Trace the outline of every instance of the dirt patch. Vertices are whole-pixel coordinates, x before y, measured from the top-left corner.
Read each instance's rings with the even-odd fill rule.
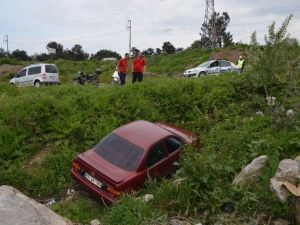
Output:
[[[16,73],[24,67],[23,65],[16,65],[2,64],[4,65],[0,65],[0,77],[3,76],[10,75],[8,74],[14,73],[14,74]]]
[[[27,169],[30,171],[35,167],[40,167],[43,160],[49,153],[50,151],[50,146],[47,145],[47,146],[30,158],[27,163],[25,167]]]
[[[240,56],[241,56],[245,57],[246,55],[244,51],[237,49],[235,50],[222,50],[211,55],[211,59],[219,59],[219,60],[223,59],[228,60],[236,64],[239,57]]]

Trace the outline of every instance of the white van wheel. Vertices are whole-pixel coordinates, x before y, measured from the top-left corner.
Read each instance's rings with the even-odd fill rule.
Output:
[[[36,87],[40,87],[41,85],[40,81],[35,81],[34,86]]]

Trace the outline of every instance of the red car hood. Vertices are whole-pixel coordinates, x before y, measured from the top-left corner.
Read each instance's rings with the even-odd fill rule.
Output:
[[[81,161],[89,166],[93,168],[93,172],[99,176],[104,176],[105,179],[111,181],[116,184],[122,182],[134,172],[127,171],[115,166],[104,159],[100,156],[92,149],[83,153],[78,156],[79,162]]]

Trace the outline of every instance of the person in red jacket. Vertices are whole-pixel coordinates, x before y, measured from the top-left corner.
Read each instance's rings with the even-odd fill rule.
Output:
[[[117,68],[120,80],[120,85],[125,85],[126,76],[128,71],[128,65],[129,55],[130,54],[126,53],[124,58],[121,58],[118,62]]]
[[[132,77],[133,75],[132,83],[133,83],[137,82],[135,81],[142,82],[143,78],[143,75],[145,71],[146,63],[146,62],[140,51],[139,51],[136,58],[134,58],[132,66]]]

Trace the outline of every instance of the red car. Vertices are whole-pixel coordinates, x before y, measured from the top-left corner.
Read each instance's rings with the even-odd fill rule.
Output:
[[[191,144],[194,142],[199,142],[198,138],[190,132],[172,125],[165,123],[155,123],[139,120],[125,125],[115,130],[104,138],[93,148],[77,156],[72,165],[72,177],[89,192],[106,203],[111,203],[118,199],[124,192],[136,189],[142,186],[146,179],[150,176],[158,179],[172,174],[176,169],[173,163],[178,160],[181,154],[182,145],[187,144]]]

